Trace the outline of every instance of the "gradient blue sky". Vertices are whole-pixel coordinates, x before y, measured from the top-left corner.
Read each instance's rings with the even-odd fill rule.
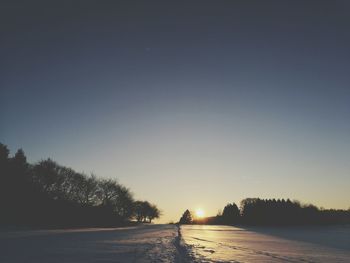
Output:
[[[48,157],[79,171],[94,172],[99,176],[117,178],[134,192],[136,198],[149,200],[159,205],[164,213],[163,221],[176,220],[186,208],[195,209],[201,206],[209,215],[214,214],[228,202],[237,202],[246,197],[287,197],[327,207],[346,208],[350,206],[350,6],[347,1],[178,1],[103,2],[78,1],[74,4],[58,0],[56,4],[0,3],[0,66],[1,72],[0,141],[10,147],[12,153],[22,146],[32,163]]]

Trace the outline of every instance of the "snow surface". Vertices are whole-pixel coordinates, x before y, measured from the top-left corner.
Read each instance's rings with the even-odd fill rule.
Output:
[[[58,230],[0,230],[0,263],[56,263],[123,262],[174,262],[178,263],[197,262],[350,262],[350,227],[330,227],[318,228],[314,227],[268,228],[241,228],[225,226],[183,226],[179,228],[175,225],[145,225],[134,227],[122,228]]]
[[[181,226],[182,238],[189,253],[194,262],[328,262],[350,262],[350,227],[305,227],[243,228],[224,226]]]
[[[177,226],[173,225],[148,225],[135,227],[102,229],[51,230],[27,231],[4,231],[0,232],[0,263],[78,263],[101,262],[105,263],[114,262],[184,262],[178,252],[176,244],[178,232]]]

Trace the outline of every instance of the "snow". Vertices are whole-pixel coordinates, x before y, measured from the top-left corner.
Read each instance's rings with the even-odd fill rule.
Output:
[[[67,263],[112,262],[175,262],[179,263],[196,262],[350,262],[350,227],[306,227],[274,228],[243,228],[224,226],[183,226],[179,228],[175,225],[142,225],[142,226],[123,228],[55,230],[0,230],[0,263],[17,263],[21,262],[36,263],[54,263],[63,262]]]
[[[181,258],[178,254],[175,242],[179,231],[175,225],[145,225],[136,227],[103,229],[51,230],[27,231],[9,231],[0,233],[0,263],[20,263],[18,262],[38,263],[42,262],[49,263],[68,262],[77,263],[102,262],[106,263],[111,262],[182,262]]]
[[[226,226],[203,226],[195,225],[193,226],[181,226],[182,237],[189,253],[194,262],[350,262],[350,227],[280,227],[270,228],[266,227],[246,228],[242,228]]]

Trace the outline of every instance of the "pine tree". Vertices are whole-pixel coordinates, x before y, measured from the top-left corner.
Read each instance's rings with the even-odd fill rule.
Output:
[[[191,224],[193,221],[193,219],[190,211],[187,209],[183,214],[179,222],[181,224]]]

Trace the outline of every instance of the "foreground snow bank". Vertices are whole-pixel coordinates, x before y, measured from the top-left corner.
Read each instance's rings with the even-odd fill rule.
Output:
[[[145,225],[145,226],[111,229],[85,229],[63,230],[20,231],[9,231],[0,233],[0,262],[13,263],[21,262],[36,263],[44,262],[49,263],[73,262],[76,263],[102,262],[106,263],[111,262],[186,262],[182,253],[185,252],[179,247],[178,228],[174,225]]]

